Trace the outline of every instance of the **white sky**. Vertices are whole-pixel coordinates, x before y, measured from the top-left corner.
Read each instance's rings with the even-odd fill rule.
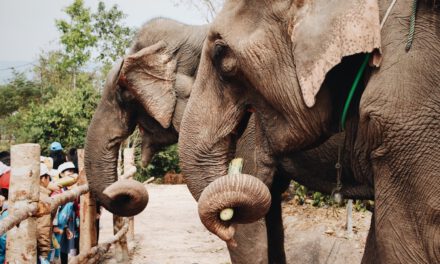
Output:
[[[55,19],[65,18],[64,14],[62,10],[73,2],[73,0],[0,0],[0,61],[32,61],[36,60],[41,50],[50,50],[55,49],[59,45],[57,41],[59,35],[55,25]],[[169,17],[190,24],[202,24],[206,23],[205,16],[198,9],[185,5],[176,6],[172,0],[104,0],[107,9],[116,3],[124,13],[128,15],[124,22],[129,26],[140,27],[145,21],[158,16]],[[99,0],[85,0],[85,6],[90,7],[95,11],[98,4]]]

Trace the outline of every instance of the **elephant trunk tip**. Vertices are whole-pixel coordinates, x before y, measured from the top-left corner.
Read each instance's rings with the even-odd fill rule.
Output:
[[[148,203],[148,193],[144,185],[137,181],[133,180],[119,180],[106,188],[102,193],[101,199],[98,199],[101,201],[105,208],[114,214],[127,217],[136,215],[144,210]]]
[[[271,195],[269,190],[265,184],[255,177],[245,174],[238,173],[221,177],[212,182],[202,193],[198,202],[198,210],[200,219],[207,229],[232,246],[235,243],[233,239],[236,224],[243,224],[255,222],[265,216],[270,207],[271,201]]]

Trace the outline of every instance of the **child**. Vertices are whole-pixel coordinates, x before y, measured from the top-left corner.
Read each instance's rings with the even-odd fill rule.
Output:
[[[75,238],[79,238],[78,226],[79,228],[78,202],[76,201],[74,202],[70,202],[59,208],[56,225],[55,224],[54,231],[55,235],[60,245],[60,249],[61,263],[63,264],[68,262],[68,254],[73,256],[77,254],[77,248],[75,245]],[[62,190],[64,191],[72,187],[76,182],[78,178],[78,175],[74,173],[75,165],[71,162],[66,162],[61,164],[58,168],[59,176],[59,180],[56,181],[57,185],[63,186]]]
[[[51,249],[52,227],[52,218],[51,213],[47,215],[43,215],[37,218],[37,247],[38,259],[40,264],[49,264],[48,257]],[[44,200],[44,198],[48,198],[51,192],[48,188],[50,181],[49,170],[45,164],[40,163],[40,200]]]

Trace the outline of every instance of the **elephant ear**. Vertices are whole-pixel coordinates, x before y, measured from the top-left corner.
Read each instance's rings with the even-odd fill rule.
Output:
[[[170,126],[176,103],[176,96],[174,86],[176,75],[176,70],[177,60],[173,51],[168,50],[165,41],[160,41],[154,44],[124,58],[123,64],[119,74],[119,84],[129,90],[142,105],[150,116],[160,123],[162,127],[167,128]]]
[[[293,53],[297,76],[305,104],[309,107],[313,107],[315,103],[315,98],[318,93],[327,73],[335,66],[340,63],[343,57],[361,53],[368,53],[380,48],[380,24],[377,0],[361,0],[357,1],[337,0],[295,0],[291,9],[292,13],[289,25],[289,32],[293,45]]]

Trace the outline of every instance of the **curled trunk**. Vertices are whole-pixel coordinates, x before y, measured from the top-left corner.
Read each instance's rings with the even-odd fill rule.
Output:
[[[271,201],[271,195],[269,190],[265,184],[251,175],[237,173],[219,178],[213,182],[202,192],[198,204],[199,217],[208,230],[212,232],[231,245],[235,244],[233,237],[235,233],[235,225],[255,222],[265,216],[270,207]],[[220,216],[223,214],[229,214],[229,217]]]
[[[99,202],[108,210],[114,214],[122,216],[132,216],[138,214],[146,207],[148,200],[148,195],[144,185],[134,180],[124,180],[118,181],[117,166],[118,150],[121,142],[125,137],[122,133],[118,133],[118,136],[103,136],[101,129],[107,130],[107,135],[112,130],[94,118],[91,123],[87,137],[85,159],[86,172],[90,190]]]
[[[146,207],[148,200],[148,196],[145,188],[141,183],[134,181],[124,181],[118,182],[117,167],[118,151],[122,141],[128,137],[133,132],[136,125],[129,112],[121,110],[114,96],[120,64],[117,64],[108,75],[106,86],[102,99],[94,115],[88,130],[85,148],[85,166],[88,183],[91,192],[95,197],[106,209],[114,214],[122,216],[132,216],[138,214]]]

